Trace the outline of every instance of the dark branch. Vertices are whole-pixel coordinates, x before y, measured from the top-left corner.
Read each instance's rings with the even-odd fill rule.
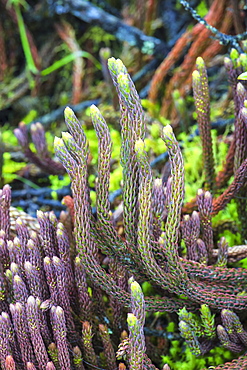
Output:
[[[241,33],[243,34],[233,35],[229,35],[222,33],[214,27],[209,24],[206,20],[199,16],[199,15],[190,5],[186,0],[180,0],[181,5],[183,5],[185,9],[189,11],[194,19],[198,21],[198,22],[202,24],[214,34],[215,39],[219,40],[220,44],[232,47],[236,49],[239,53],[243,52],[239,44],[240,41],[245,40],[247,39],[247,32]]]
[[[167,54],[169,50],[166,44],[157,38],[145,35],[143,32],[136,28],[126,24],[118,18],[106,12],[98,7],[87,1],[79,0],[65,0],[60,2],[54,1],[49,2],[50,12],[61,15],[69,13],[87,23],[99,26],[107,32],[116,36],[118,40],[127,42],[131,45],[140,49],[142,53],[152,55],[163,59]]]

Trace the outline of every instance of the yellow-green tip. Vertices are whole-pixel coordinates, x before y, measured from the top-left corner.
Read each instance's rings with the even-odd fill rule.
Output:
[[[163,129],[163,135],[166,136],[171,136],[169,135],[173,134],[173,130],[171,126],[172,125],[167,124],[169,125],[166,125]]]
[[[118,82],[120,88],[124,90],[125,92],[130,93],[130,91],[128,75],[124,73],[120,73],[117,78],[117,82]]]
[[[43,128],[42,124],[38,122],[31,125],[31,131],[34,132],[39,131],[37,130],[42,130]]]
[[[19,216],[16,221],[16,224],[21,225],[23,225],[23,222],[21,218]]]
[[[247,62],[247,54],[245,53],[241,53],[239,58],[240,62],[243,67],[246,66]]]
[[[65,143],[74,138],[72,136],[70,133],[66,132],[62,132],[62,139]]]
[[[74,116],[74,114],[73,110],[69,107],[67,106],[64,111],[64,113],[65,117],[70,118]]]
[[[136,139],[135,146],[135,151],[141,153],[143,153],[145,149],[145,144],[143,140],[139,139],[137,141]]]
[[[247,107],[245,106],[244,106],[241,111],[241,112],[245,119],[246,119],[247,115]]]
[[[202,304],[201,306],[201,310],[200,308],[201,313],[205,315],[210,314],[211,314],[209,307],[207,304]]]
[[[230,53],[230,57],[233,61],[234,60],[239,58],[239,54],[237,50],[233,48],[232,48]]]
[[[44,214],[43,211],[39,210],[38,209],[36,213],[37,217],[38,218],[42,218],[43,219],[44,218]]]
[[[91,105],[90,108],[90,112],[91,116],[96,115],[98,115],[100,112],[98,108],[94,105]]]
[[[63,147],[64,145],[63,140],[61,138],[57,137],[55,137],[54,140],[54,147],[55,149],[59,147]]]
[[[140,285],[135,281],[133,281],[130,285],[131,291],[133,294],[138,293],[140,293],[138,294],[142,293],[142,290]]]
[[[57,306],[56,308],[56,312],[55,310],[57,316],[59,317],[63,317],[64,313],[63,309],[61,308],[63,307]]]
[[[204,67],[205,65],[205,63],[202,57],[198,56],[200,57],[197,57],[196,62],[197,67]]]
[[[154,181],[154,185],[157,187],[161,187],[162,185],[162,179],[158,178],[157,177]]]
[[[202,196],[204,192],[203,191],[202,189],[198,189],[197,194],[198,196]]]
[[[242,83],[240,82],[238,82],[237,85],[237,93],[241,95],[245,93],[245,89]]]
[[[132,276],[128,279],[128,283],[129,285],[135,281],[133,276]]]
[[[238,76],[238,80],[245,80],[243,81],[247,80],[247,72],[245,72],[243,73]]]
[[[232,62],[230,58],[228,57],[224,57],[224,62],[225,66],[231,66],[232,64]]]
[[[200,79],[200,74],[198,70],[194,70],[192,73],[192,80],[195,81],[199,81]]]
[[[115,74],[117,74],[122,73],[126,71],[126,69],[123,63],[120,59],[116,59],[113,57],[112,57],[108,59],[108,68]]]
[[[137,326],[136,325],[138,320],[137,319],[135,315],[131,313],[128,313],[127,318],[127,322],[129,327]]]
[[[101,48],[99,54],[101,55],[99,56],[105,59],[105,60],[109,58],[110,58],[111,53],[111,49],[107,47],[105,48]]]
[[[108,59],[108,65],[113,65],[114,63],[114,66],[117,62],[118,61],[121,59],[117,59],[113,57],[112,57]]]

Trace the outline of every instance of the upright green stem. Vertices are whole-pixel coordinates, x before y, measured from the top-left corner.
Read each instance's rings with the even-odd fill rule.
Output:
[[[38,70],[35,65],[32,55],[26,31],[25,26],[21,12],[19,3],[14,3],[13,5],[16,13],[19,31],[22,45],[26,60],[27,64],[28,70],[35,74],[38,74]]]

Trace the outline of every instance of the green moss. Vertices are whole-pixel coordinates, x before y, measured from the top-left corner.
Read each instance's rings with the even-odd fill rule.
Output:
[[[18,142],[13,132],[8,125],[4,125],[1,130],[1,139],[3,143],[7,143],[6,144],[15,146],[18,145]]]
[[[54,134],[52,132],[48,131],[45,132],[45,137],[47,142],[47,146],[49,153],[54,153]]]
[[[116,40],[116,37],[113,35],[104,31],[101,27],[97,26],[92,26],[85,32],[80,40],[79,39],[80,44],[82,44],[89,40],[93,40],[93,42],[91,46],[93,52],[98,52],[100,45],[100,44],[104,44],[104,47],[111,47],[111,42]]]
[[[166,328],[166,331],[169,332],[174,332],[175,330],[176,325],[175,324],[174,322],[169,322],[169,323]]]
[[[91,206],[94,207],[96,206],[96,192],[94,191],[90,191]]]
[[[142,107],[146,110],[148,115],[149,115],[160,123],[165,126],[166,125],[170,123],[170,121],[164,117],[160,115],[160,106],[158,103],[154,103],[146,99],[142,99],[141,101]]]
[[[184,161],[185,175],[185,202],[189,201],[195,197],[198,189],[203,187],[204,180],[204,176],[202,172],[202,153],[201,140],[199,136],[195,136],[192,142],[190,142],[187,135],[184,133],[179,134],[179,140],[183,141],[182,149]]]
[[[66,173],[63,177],[59,177],[56,175],[51,175],[49,176],[50,184],[51,189],[55,191],[56,190],[60,189],[61,187],[68,186],[70,184],[70,180],[68,175]]]
[[[112,192],[120,188],[120,184],[122,179],[122,169],[120,165],[119,166],[119,167],[114,170],[111,175],[110,180],[110,192]]]
[[[228,152],[229,147],[224,140],[226,137],[228,132],[228,128],[225,133],[222,137],[221,140],[218,139],[217,132],[216,130],[211,130],[212,136],[213,150],[215,163],[215,167],[216,173],[223,169],[223,164],[225,159]]]
[[[149,126],[150,133],[153,139],[159,139],[160,137],[160,135],[161,127],[159,123],[153,123],[153,124]]]
[[[208,12],[208,8],[206,2],[207,1],[201,1],[199,5],[196,8],[197,13],[202,17],[205,17],[206,16]]]
[[[145,148],[147,152],[152,151],[155,155],[159,155],[163,153],[164,153],[165,149],[165,145],[163,140],[161,138],[155,139],[151,137],[149,137],[145,139]]]
[[[152,286],[149,282],[146,281],[141,284],[143,285],[141,285],[144,296],[149,296],[151,295],[153,291],[153,287]]]
[[[185,133],[181,133],[178,138],[179,140],[183,142],[182,147],[183,156],[184,160],[185,174],[185,203],[195,197],[199,188],[203,188],[203,185],[205,180],[202,168],[203,165],[202,160],[202,148],[201,139],[199,136],[195,136],[192,141],[189,141],[189,137]],[[212,139],[216,173],[223,169],[223,163],[228,151],[228,145],[224,141],[224,135],[219,142],[216,130],[212,130]],[[195,129],[195,127],[192,127],[192,133]]]
[[[9,152],[5,152],[3,155],[3,166],[2,171],[4,179],[4,184],[6,184],[10,183],[17,178],[16,172],[22,169],[26,164],[25,162],[15,162],[11,159],[11,155]]]
[[[217,226],[218,224],[223,222],[226,221],[230,221],[234,220],[235,221],[237,226],[239,226],[238,218],[237,207],[236,203],[233,199],[225,208],[224,210],[220,211],[217,215],[213,217],[212,222],[213,227]],[[225,237],[227,242],[228,242],[229,246],[232,246],[241,244],[241,237],[239,233],[233,233],[229,230],[225,230],[224,233],[219,235],[220,237],[223,236]]]
[[[162,356],[162,365],[166,364],[166,363],[170,366],[171,370],[200,370],[204,368],[208,368],[210,366],[217,366],[231,360],[236,357],[229,351],[221,347],[217,347],[211,350],[208,354],[203,356],[203,358],[198,358],[191,353],[190,349],[187,346],[183,347],[179,341],[172,341],[171,344],[168,355]]]

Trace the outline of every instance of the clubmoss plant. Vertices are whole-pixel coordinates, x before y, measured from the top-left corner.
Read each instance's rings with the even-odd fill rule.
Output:
[[[3,369],[45,369],[69,370],[100,367],[112,370],[112,367],[155,370],[159,364],[152,363],[153,347],[145,332],[145,314],[157,311],[162,312],[179,313],[181,337],[185,339],[192,352],[201,357],[219,344],[240,355],[247,348],[243,314],[247,306],[246,281],[246,269],[228,267],[228,259],[246,256],[245,246],[233,252],[224,239],[215,243],[211,217],[225,206],[245,184],[247,169],[246,159],[235,169],[234,178],[223,194],[214,198],[211,191],[203,189],[197,191],[197,209],[190,215],[183,215],[184,191],[184,163],[181,149],[170,125],[164,126],[161,136],[170,159],[170,176],[164,181],[154,178],[145,147],[146,126],[145,117],[136,89],[123,63],[111,57],[108,62],[108,67],[119,98],[121,114],[121,134],[122,140],[120,156],[123,176],[122,199],[124,236],[119,236],[110,211],[109,191],[112,144],[110,132],[106,122],[97,107],[91,106],[91,116],[98,140],[98,175],[96,185],[96,216],[92,210],[88,178],[89,144],[81,124],[69,106],[64,110],[68,132],[63,132],[61,138],[55,138],[55,152],[70,177],[73,197],[70,201],[71,218],[63,214],[59,221],[53,213],[38,212],[37,216],[39,225],[33,233],[20,217],[15,224],[15,238],[10,233],[10,212],[11,190],[7,184],[0,193],[0,293],[0,362]],[[34,154],[26,147],[30,156],[48,168],[55,162],[48,155],[40,125],[32,131],[38,154]],[[226,365],[225,369],[244,368],[247,362],[246,356],[240,356],[234,363]],[[209,188],[215,171],[210,169],[211,151],[205,157]],[[149,281],[154,294],[144,297],[139,284]],[[27,143],[25,128],[16,133],[23,144]],[[117,358],[126,363],[118,365],[113,355],[119,345]],[[186,249],[181,251],[181,239]],[[208,125],[208,116],[202,123]],[[242,142],[236,140],[236,149]]]

